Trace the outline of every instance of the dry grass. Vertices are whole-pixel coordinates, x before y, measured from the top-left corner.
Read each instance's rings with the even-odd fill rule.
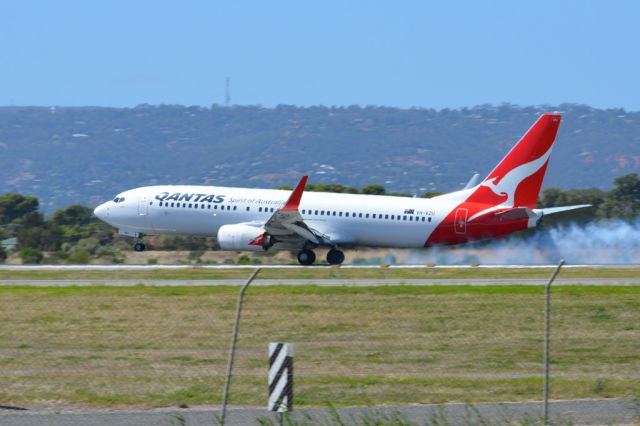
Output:
[[[438,279],[463,279],[467,278],[480,279],[489,278],[512,279],[547,279],[551,274],[554,268],[537,268],[533,269],[501,268],[494,269],[474,268],[463,269],[457,268],[440,268],[428,267],[411,269],[387,268],[352,269],[326,266],[317,268],[275,268],[263,269],[258,278],[269,279]],[[246,279],[256,267],[236,269],[210,269],[194,266],[187,269],[109,270],[0,270],[0,280],[84,280],[88,279],[105,280],[197,280]],[[560,278],[640,278],[640,267],[594,267],[592,268],[566,268],[562,270]]]
[[[245,302],[231,402],[237,404],[265,405],[266,397],[266,350],[269,341],[290,341],[296,344],[296,401],[298,405],[321,405],[328,402],[338,405],[397,404],[454,401],[468,402],[539,399],[542,385],[542,289],[529,287],[381,287],[359,288],[301,286],[250,289]],[[20,405],[160,406],[219,402],[238,288],[220,287],[42,288],[0,287],[0,403]],[[553,303],[552,398],[612,397],[639,394],[640,374],[640,287],[563,287],[555,290]]]

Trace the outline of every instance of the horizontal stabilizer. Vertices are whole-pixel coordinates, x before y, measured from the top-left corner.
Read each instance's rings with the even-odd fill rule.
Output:
[[[538,209],[533,210],[537,215],[541,217],[545,215],[553,214],[566,211],[583,208],[590,207],[593,205],[587,204],[581,205],[565,206],[548,208]]]
[[[534,212],[532,212],[529,208],[525,207],[517,207],[519,208],[514,208],[494,214],[502,220],[517,220],[526,219],[528,220],[532,218],[538,219]]]
[[[474,187],[479,183],[480,177],[479,173],[475,173],[470,179],[463,189],[469,189]]]

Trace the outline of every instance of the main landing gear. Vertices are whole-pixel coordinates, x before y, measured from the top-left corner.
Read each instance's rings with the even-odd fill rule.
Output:
[[[315,254],[312,250],[306,249],[300,251],[297,255],[298,262],[302,265],[307,265],[305,266],[311,265],[315,262],[316,258]]]
[[[326,258],[327,262],[331,265],[339,265],[343,263],[345,258],[344,253],[341,251],[337,249],[331,249],[327,254]]]
[[[313,251],[308,249],[304,249],[297,253],[297,258],[300,264],[306,266],[311,265],[316,261],[316,256]],[[337,249],[331,249],[327,254],[326,261],[331,265],[339,265],[343,263],[345,258],[344,253]]]
[[[144,243],[140,242],[136,242],[134,245],[134,249],[136,252],[140,252],[144,251],[146,247]]]

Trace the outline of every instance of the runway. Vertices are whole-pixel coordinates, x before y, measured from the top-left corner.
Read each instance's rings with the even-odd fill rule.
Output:
[[[45,271],[49,270],[56,271],[109,271],[114,270],[133,271],[140,270],[144,271],[155,270],[178,270],[201,269],[208,270],[253,269],[257,268],[268,269],[328,269],[332,268],[347,269],[423,269],[427,268],[432,269],[542,269],[555,268],[557,264],[535,265],[426,265],[422,264],[404,265],[342,265],[338,266],[320,265],[307,266],[299,265],[258,264],[250,265],[229,265],[225,264],[207,265],[181,265],[177,264],[165,265],[126,265],[122,264],[104,265],[8,265],[4,264],[0,266],[0,271]],[[562,269],[629,269],[640,268],[639,264],[618,264],[586,265],[582,264],[570,265],[565,264]]]
[[[334,286],[360,287],[383,286],[481,286],[511,285],[541,286],[546,284],[547,279],[528,279],[520,278],[498,279],[477,279],[473,278],[465,279],[393,279],[257,279],[250,285],[255,286],[297,286],[308,285],[329,287]],[[242,279],[194,280],[161,280],[139,279],[116,280],[94,279],[70,280],[48,280],[0,280],[0,286],[62,287],[91,287],[95,286],[118,287],[148,286],[153,287],[168,286],[242,286],[246,280]],[[640,286],[640,278],[559,278],[554,281],[554,286],[586,285],[591,286]]]
[[[184,409],[173,408],[146,410],[102,410],[80,409],[74,410],[52,409],[17,411],[0,409],[0,423],[6,426],[31,426],[36,425],[59,426],[148,426],[180,424],[191,425],[207,425],[218,424],[219,407],[197,407]],[[501,424],[522,423],[529,417],[529,423],[536,423],[542,414],[542,403],[537,401],[516,403],[482,403],[470,405],[453,403],[440,405],[432,404],[391,407],[345,408],[338,409],[339,414],[346,424],[351,424],[350,419],[354,416],[357,420],[366,413],[371,414],[376,413],[383,418],[396,414],[409,421],[420,424],[437,419],[439,424],[461,425],[466,424],[484,424],[490,422],[497,422]],[[631,401],[609,399],[607,400],[571,400],[550,402],[550,420],[555,423],[587,425],[604,424],[630,424],[638,419],[639,406]],[[229,409],[226,424],[231,425],[259,424],[258,419],[262,418],[275,420],[275,415],[262,408],[249,408],[233,407]],[[329,418],[329,411],[325,408],[295,410],[292,417],[303,420],[303,415],[307,414],[319,423]]]

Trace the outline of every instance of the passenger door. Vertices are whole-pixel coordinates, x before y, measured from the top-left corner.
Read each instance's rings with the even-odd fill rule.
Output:
[[[138,212],[139,216],[147,216],[148,214],[148,197],[145,195],[143,195],[139,197],[138,202]]]
[[[454,230],[456,234],[466,234],[466,226],[468,211],[465,207],[456,209],[454,226]]]

